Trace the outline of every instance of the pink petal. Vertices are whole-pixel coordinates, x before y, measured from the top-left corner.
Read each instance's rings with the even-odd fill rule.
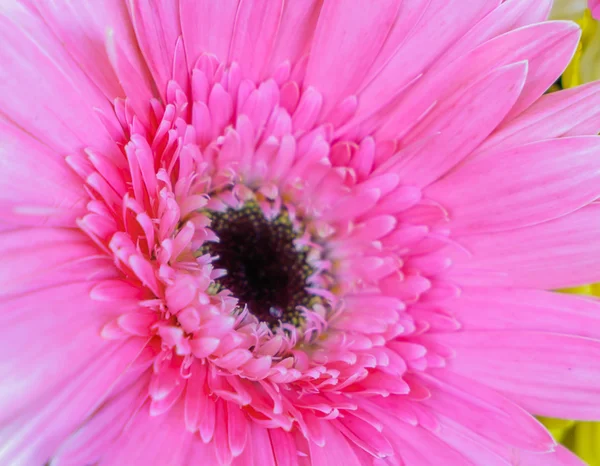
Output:
[[[195,435],[185,430],[185,424],[181,422],[182,412],[181,402],[165,414],[158,416],[151,416],[147,405],[143,406],[135,415],[132,421],[122,427],[123,431],[119,437],[102,455],[99,465],[106,466],[145,464],[177,465],[196,460],[196,463],[188,464],[218,464],[214,455],[214,445],[206,445]]]
[[[444,54],[434,65],[434,69],[440,69],[487,41],[501,35],[524,26],[545,21],[550,11],[552,4],[552,0],[532,0],[525,2],[518,0],[509,0],[504,2],[481,20],[456,43],[448,53]]]
[[[301,56],[307,52],[310,46],[322,5],[322,0],[297,0],[285,2],[278,34],[271,59],[271,70],[277,69],[284,61],[289,60],[292,64],[297,63]]]
[[[425,138],[430,135],[436,135],[426,142],[417,155],[403,161],[395,169],[403,182],[420,186],[424,186],[434,181],[459,162],[481,143],[502,120],[519,96],[526,76],[527,66],[524,62],[496,69],[459,94],[445,101],[421,122],[411,134],[412,138]],[[402,159],[402,153],[398,156]]]
[[[0,138],[2,142],[0,149],[0,187],[0,218],[17,225],[22,224],[53,225],[73,227],[77,217],[83,216],[88,197],[82,188],[82,181],[65,163],[64,158],[11,124],[0,121]],[[32,182],[32,174],[35,174],[35,183]]]
[[[242,455],[234,460],[231,466],[279,466],[275,459],[273,451],[273,446],[269,434],[269,430],[261,426],[254,422],[250,424],[249,442]]]
[[[310,457],[312,466],[328,466],[342,464],[349,466],[361,466],[360,462],[354,453],[347,439],[327,421],[320,421],[320,427],[325,441],[325,445],[321,447],[312,442],[309,443],[310,451]]]
[[[570,419],[592,420],[600,417],[600,407],[597,402],[600,391],[596,382],[600,376],[600,341],[582,337],[535,331],[473,331],[432,335],[430,340],[452,347],[456,352],[456,357],[448,361],[448,369],[500,391],[533,414]]]
[[[477,153],[496,151],[554,137],[592,135],[600,132],[600,83],[590,83],[580,86],[545,95],[517,117],[505,123],[478,149]]]
[[[466,285],[473,283],[491,285],[527,287],[547,289],[555,289],[592,283],[600,281],[600,247],[597,240],[600,234],[600,205],[592,204],[572,214],[547,222],[526,228],[490,234],[464,236],[456,240],[466,249],[471,256],[466,256],[465,252],[458,252],[453,259],[454,265],[449,274]]]
[[[79,466],[83,464],[95,464],[102,455],[112,447],[112,443],[119,437],[123,428],[142,406],[147,398],[147,386],[149,378],[149,372],[136,379],[108,401],[83,425],[68,438],[54,455],[51,462],[52,466]]]
[[[97,258],[98,249],[82,232],[75,230],[46,228],[24,229],[0,232],[0,254],[3,259],[0,269],[0,281],[2,285],[0,292],[0,297],[15,295],[53,286],[88,280],[104,273],[114,276],[116,272],[111,262],[104,258]]]
[[[455,316],[464,331],[477,331],[500,330],[509,332],[515,330],[541,331],[567,334],[600,339],[600,303],[586,297],[536,290],[471,287],[464,289],[460,298],[444,302],[444,309]]]
[[[556,37],[563,36],[552,46],[540,51],[536,57],[536,61],[531,63],[529,75],[521,96],[519,100],[507,117],[507,121],[519,114],[537,100],[560,76],[571,60],[577,48],[581,34],[579,27],[571,22],[565,21],[566,22],[546,23],[555,25],[556,29]]]
[[[541,464],[545,466],[586,466],[587,464],[576,455],[560,444],[553,453],[544,454],[543,456],[533,453],[525,451],[522,451],[515,453],[515,460],[519,466],[537,466]]]
[[[596,20],[600,20],[600,1],[598,0],[589,0],[589,7],[592,13],[592,15]]]
[[[344,97],[355,92],[368,72],[371,64],[379,52],[396,17],[401,2],[397,0],[386,0],[375,3],[368,0],[356,0],[351,7],[342,1],[330,0],[325,2],[318,21],[306,71],[305,86],[313,86],[321,92],[324,98],[324,114],[326,114]],[[338,79],[330,79],[334,74]]]
[[[221,61],[227,61],[236,14],[240,0],[179,0],[181,27],[189,65],[193,66],[202,53],[212,53]]]
[[[277,466],[299,466],[299,457],[297,449],[297,445],[293,435],[281,429],[270,429],[269,434],[271,441],[273,452]]]
[[[551,436],[542,424],[531,415],[514,403],[497,393],[480,384],[442,370],[433,372],[433,377],[426,375],[422,377],[431,393],[431,397],[422,402],[434,411],[437,416],[441,416],[461,425],[473,431],[475,435],[485,438],[500,446],[510,446],[531,451],[545,452],[549,451],[554,447],[555,443]]]
[[[240,0],[240,3],[233,32],[229,60],[238,62],[246,77],[254,80],[258,80],[269,61],[274,45],[283,9],[284,0]]]
[[[523,92],[527,91],[526,87],[539,81],[537,74],[548,66],[549,60],[547,56],[551,52],[568,37],[572,36],[575,30],[567,24],[558,22],[546,22],[510,31],[485,42],[475,48],[473,42],[477,43],[478,38],[471,38],[466,47],[467,53],[463,52],[452,61],[445,59],[437,61],[435,66],[411,87],[390,116],[381,121],[384,129],[379,132],[388,136],[394,136],[407,134],[404,145],[414,140],[412,127],[431,110],[432,103],[443,102],[472,82],[502,66],[526,60],[528,64],[528,74]],[[416,127],[423,130],[424,122]],[[466,49],[458,45],[458,50]],[[480,34],[488,34],[484,31]]]
[[[166,94],[167,82],[171,79],[177,40],[181,33],[179,24],[179,8],[176,0],[166,2],[157,0],[142,2],[138,0],[129,0],[132,21],[140,47],[160,93],[164,98]]]
[[[0,41],[3,45],[0,49],[0,61],[12,65],[0,67],[0,80],[3,84],[1,110],[17,125],[27,129],[29,133],[59,153],[71,153],[88,146],[109,152],[117,149],[94,111],[94,106],[109,116],[112,110],[107,99],[89,80],[42,21],[27,11],[19,3],[11,2],[0,7]],[[38,79],[41,74],[45,79]]]
[[[450,465],[473,466],[477,466],[467,459],[460,451],[463,447],[464,443],[455,448],[445,442],[433,432],[430,431],[421,426],[413,426],[401,421],[397,421],[390,428],[394,434],[389,438],[393,445],[396,453],[401,461],[400,464],[414,466],[438,466],[444,464]]]
[[[107,27],[111,28],[121,37],[126,38],[123,45],[129,48],[132,56],[138,55],[137,62],[141,70],[144,65],[138,51],[133,30],[125,2],[121,0],[105,0],[101,4],[88,0],[74,2],[66,0],[57,0],[50,2],[43,0],[34,0],[36,7],[52,30],[60,39],[64,46],[87,75],[102,91],[110,101],[118,97],[126,97],[111,66],[103,44]]]
[[[550,140],[522,146],[491,156],[479,158],[458,169],[427,189],[425,193],[431,198],[443,202],[444,207],[449,212],[453,233],[458,235],[507,230],[533,225],[568,214],[586,205],[600,196],[600,137],[582,137]]]
[[[87,316],[88,322],[81,322],[81,308],[88,304],[75,302],[74,295],[65,293],[74,305],[74,314],[63,313],[63,319],[55,319],[50,326],[40,324],[32,335],[32,325],[27,326],[28,334],[34,337],[28,341],[29,353],[12,356],[6,354],[17,367],[10,369],[11,374],[3,374],[2,399],[10,402],[10,407],[2,409],[6,429],[2,439],[4,447],[0,455],[0,461],[6,464],[43,464],[92,411],[101,405],[113,385],[146,344],[145,339],[134,339],[116,344],[100,337],[91,319]],[[52,309],[68,307],[63,303],[54,302],[46,296],[37,295],[36,309],[40,309],[40,302]],[[69,327],[69,332],[57,331],[58,323],[62,320],[63,327]],[[19,333],[13,324],[12,329],[14,337]],[[9,346],[9,340],[3,336],[3,341]],[[34,340],[41,348],[33,346]],[[96,316],[98,312],[91,312],[91,316]],[[29,356],[23,361],[22,356]]]
[[[500,0],[484,1],[479,0],[466,3],[461,0],[432,0],[428,5],[426,10],[415,18],[411,16],[411,21],[418,21],[407,26],[414,27],[413,32],[405,41],[403,36],[397,38],[401,41],[396,47],[392,47],[393,52],[373,79],[359,95],[359,107],[357,116],[370,115],[390,102],[402,88],[419,75],[474,24],[497,6]]]

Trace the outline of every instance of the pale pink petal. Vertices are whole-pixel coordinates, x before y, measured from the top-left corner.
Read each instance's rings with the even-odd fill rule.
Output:
[[[118,33],[124,40],[123,45],[130,48],[132,53],[139,54],[132,26],[129,19],[126,3],[121,0],[106,0],[100,4],[87,0],[78,1],[56,0],[50,2],[43,0],[34,0],[35,6],[51,29],[63,43],[65,48],[83,70],[111,101],[118,97],[125,97],[125,93],[121,87],[107,56],[104,45],[105,35],[108,26]],[[138,62],[140,69],[144,66],[140,56]]]
[[[439,438],[455,449],[460,450],[463,455],[475,465],[498,466],[514,466],[514,458],[523,450],[517,450],[509,445],[504,445],[493,442],[487,441],[481,437],[478,433],[465,428],[461,425],[455,422],[450,418],[440,419],[440,426],[438,434]],[[545,457],[548,453],[537,454]]]
[[[349,466],[361,466],[361,464],[356,456],[353,452],[348,440],[338,431],[331,426],[329,422],[325,421],[320,421],[320,427],[325,442],[325,446],[319,446],[311,442],[310,447],[311,461],[313,466],[327,466],[341,464]]]
[[[360,94],[358,115],[370,115],[388,104],[397,94],[405,86],[424,71],[433,62],[441,55],[478,20],[494,9],[499,4],[499,0],[485,1],[477,0],[466,3],[460,0],[432,0],[428,5],[427,10],[418,16],[418,21],[414,26],[413,33],[399,44],[381,69]]]
[[[351,7],[343,2],[330,0],[325,2],[317,25],[306,71],[305,85],[314,87],[320,91],[324,99],[323,113],[326,115],[340,99],[355,92],[368,72],[370,65],[379,52],[387,35],[395,20],[401,2],[397,0],[387,0],[374,3],[368,0],[355,1]],[[330,79],[333,74],[339,77],[335,80]]]
[[[0,62],[11,63],[10,67],[4,66],[0,68],[0,80],[2,84],[2,96],[0,102],[0,111],[8,115],[13,122],[58,152],[70,153],[89,146],[111,153],[116,150],[116,146],[94,111],[95,106],[107,115],[113,113],[108,100],[91,82],[66,52],[41,19],[29,12],[17,2],[7,2],[0,5],[0,40],[3,45],[0,49]],[[41,74],[45,79],[38,79]],[[51,56],[47,50],[52,50]]]
[[[146,62],[151,72],[159,92],[164,97],[166,93],[167,83],[171,78],[175,55],[175,47],[178,39],[181,34],[179,22],[179,8],[176,0],[166,2],[157,0],[149,2],[143,2],[139,0],[129,0],[129,6],[132,20],[139,43]]]
[[[67,285],[54,286],[15,297],[2,299],[2,307],[7,309],[6,318],[16,322],[9,327],[5,326],[1,329],[4,353],[11,356],[2,366],[3,380],[2,391],[3,395],[0,401],[3,405],[2,414],[7,417],[12,410],[22,407],[14,404],[14,397],[18,396],[22,403],[30,401],[49,390],[53,391],[52,379],[68,380],[84,370],[88,363],[95,360],[96,355],[103,351],[113,352],[114,343],[100,337],[100,331],[105,324],[120,313],[135,308],[135,301],[115,299],[108,307],[105,302],[94,299],[89,295],[97,284],[91,283],[75,283]],[[28,349],[27,354],[20,349],[25,342]],[[40,307],[41,302],[46,304]]]
[[[439,371],[431,377],[424,375],[424,380],[432,396],[423,402],[435,412],[437,417],[447,418],[474,432],[475,435],[486,438],[493,443],[531,451],[546,452],[551,450],[555,444],[551,436],[542,424],[518,405],[483,385],[453,374]]]
[[[279,31],[271,58],[271,71],[275,71],[284,61],[289,61],[290,65],[298,62],[301,57],[309,51],[322,5],[322,0],[298,0],[285,2],[280,24]]]
[[[396,54],[403,44],[417,28],[423,26],[423,18],[424,14],[431,15],[432,11],[429,1],[412,0],[401,2],[395,21],[382,47],[373,64],[370,68],[369,72],[363,83],[364,88],[378,75],[387,64]]]
[[[240,0],[179,0],[181,29],[186,47],[186,52],[189,65],[193,66],[202,53],[214,54],[219,60],[226,61],[228,57],[232,34],[237,11]]]
[[[593,204],[567,216],[526,228],[490,234],[464,236],[458,239],[464,249],[457,252],[453,259],[454,265],[450,272],[451,276],[461,281],[466,285],[470,283],[550,289],[581,285],[600,281],[600,247],[596,245],[596,240],[600,234],[600,205]]]
[[[147,385],[149,381],[148,371],[140,376],[135,370],[128,374],[121,381],[124,388],[114,391],[115,395],[106,401],[98,411],[63,443],[52,459],[51,466],[79,466],[83,464],[95,464],[106,449],[110,448],[111,444],[119,437],[124,427],[135,416],[137,411],[142,408],[147,399]]]
[[[580,34],[572,23],[546,21],[550,0],[377,0],[376,6],[362,0],[171,0],[161,1],[20,0],[1,3],[0,135],[6,141],[0,153],[0,302],[3,310],[0,368],[0,463],[13,465],[328,466],[512,465],[518,462],[569,461],[529,412],[588,419],[600,415],[597,405],[600,348],[597,301],[536,290],[600,280],[600,221],[595,156],[600,150],[597,118],[595,85],[537,100],[569,61]]]
[[[52,287],[12,298],[2,298],[2,305],[8,320],[14,322],[9,326],[4,326],[0,329],[3,352],[7,358],[0,367],[3,382],[1,387],[2,421],[6,428],[1,435],[5,446],[0,454],[2,461],[8,464],[42,464],[57,448],[78,426],[93,409],[100,405],[113,385],[146,344],[146,339],[135,338],[119,341],[109,341],[100,336],[101,327],[121,310],[135,305],[135,301],[115,299],[110,305],[92,298],[91,293],[96,285],[92,282]]]
[[[480,153],[501,150],[505,148],[522,145],[551,137],[576,136],[600,133],[600,83],[590,83],[584,85],[545,95],[516,118],[505,123],[476,151]]]
[[[397,422],[394,426],[395,435],[390,438],[399,460],[399,464],[405,466],[438,466],[442,464],[468,466],[479,466],[467,459],[460,451],[464,446],[464,444],[454,447],[444,441],[434,433],[420,426],[414,426],[401,422]]]
[[[0,120],[0,138],[2,142],[0,150],[0,217],[5,221],[18,225],[53,225],[73,227],[77,217],[84,215],[88,196],[82,188],[80,178],[69,168],[63,157],[11,124]],[[38,173],[33,183],[32,173]]]
[[[74,229],[42,228],[21,228],[0,232],[0,254],[3,258],[0,274],[1,285],[0,297],[15,295],[57,285],[67,285],[75,281],[85,281],[101,276],[115,276],[116,272],[110,261],[105,258],[99,258],[97,248],[82,232]],[[23,241],[24,236],[28,241]]]
[[[597,382],[600,372],[600,340],[553,333],[530,331],[473,331],[432,335],[426,338],[453,348],[457,356],[448,361],[448,369],[500,391],[508,397],[533,414],[570,419],[592,420],[598,418],[600,411],[597,401],[600,391]]]
[[[134,414],[132,420],[123,424],[118,438],[100,458],[98,464],[102,466],[112,466],[142,464],[170,465],[197,464],[217,464],[214,457],[214,446],[210,444],[204,445],[199,437],[185,430],[185,426],[182,421],[182,403],[178,403],[168,413],[156,416],[151,416],[147,404]]]
[[[522,466],[537,466],[541,464],[545,466],[586,466],[587,464],[575,454],[560,444],[557,448],[555,452],[545,455],[542,457],[538,454],[528,452],[524,451],[516,452],[514,456],[515,464]]]
[[[540,52],[535,63],[531,65],[529,75],[522,94],[519,100],[507,117],[508,120],[519,114],[537,100],[560,76],[571,60],[577,48],[581,34],[579,27],[571,22],[555,22],[557,34],[562,29],[563,36],[560,40],[552,49],[546,49]]]
[[[552,5],[552,0],[533,0],[525,2],[518,0],[507,0],[480,21],[457,42],[448,53],[444,54],[435,64],[435,69],[439,69],[449,64],[488,40],[524,26],[541,22],[546,20]]]
[[[427,189],[425,195],[435,200],[442,200],[452,222],[452,231],[458,235],[507,230],[533,225],[565,215],[586,205],[600,196],[600,137],[582,137],[550,140],[523,146],[497,153],[494,157],[481,157],[461,167]],[[526,177],[527,183],[522,182]]]
[[[500,330],[509,332],[515,330],[542,331],[568,334],[594,338],[600,338],[600,302],[586,297],[536,290],[468,287],[464,289],[460,297],[446,302],[444,309],[455,316],[464,331]]]
[[[493,130],[504,117],[517,99],[521,91],[527,71],[526,63],[518,63],[495,70],[452,98],[447,100],[424,119],[411,134],[412,138],[425,140],[424,146],[419,145],[417,153],[410,157],[399,152],[399,164],[393,169],[404,183],[425,186],[444,174],[458,163],[480,144]]]
[[[229,60],[239,63],[246,77],[257,81],[269,61],[272,53],[280,22],[284,4],[283,0],[240,0],[236,21],[233,31]]]
[[[549,66],[548,54],[553,52],[558,45],[564,47],[571,42],[565,42],[565,38],[575,37],[578,30],[568,23],[554,22],[545,22],[514,30],[485,41],[477,47],[473,47],[478,41],[472,37],[465,47],[458,46],[460,55],[451,61],[439,60],[436,65],[404,92],[403,96],[392,113],[380,122],[384,129],[378,132],[390,136],[406,136],[405,144],[413,139],[411,130],[415,124],[432,110],[432,106],[444,101],[463,89],[466,83],[473,81],[503,65],[513,64],[525,60],[528,64],[528,74],[524,90],[527,94],[527,86],[536,85],[538,72]],[[416,127],[423,133],[423,123]]]

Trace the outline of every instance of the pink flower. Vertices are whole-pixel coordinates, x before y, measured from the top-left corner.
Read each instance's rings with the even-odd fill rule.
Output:
[[[599,418],[600,310],[597,301],[543,291],[600,280],[600,137],[600,83],[542,96],[569,63],[580,34],[572,22],[543,22],[550,8],[547,0],[384,0],[300,0],[22,1],[3,2],[0,8],[0,140],[1,325],[0,464],[15,465],[188,465],[539,465],[578,464],[530,414],[583,419]]]

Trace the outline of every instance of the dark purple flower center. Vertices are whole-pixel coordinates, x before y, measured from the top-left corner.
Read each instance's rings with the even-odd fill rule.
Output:
[[[224,212],[210,211],[211,227],[220,241],[207,243],[202,249],[202,253],[208,253],[216,258],[213,262],[215,268],[224,269],[227,273],[216,281],[220,289],[227,288],[239,301],[240,306],[247,305],[250,312],[260,320],[267,323],[271,327],[275,327],[281,322],[300,326],[303,320],[301,307],[309,307],[315,297],[307,291],[307,280],[313,271],[307,261],[307,251],[296,246],[295,241],[298,237],[285,209],[272,220],[266,218],[258,205],[253,202],[245,204],[240,210],[229,209]]]

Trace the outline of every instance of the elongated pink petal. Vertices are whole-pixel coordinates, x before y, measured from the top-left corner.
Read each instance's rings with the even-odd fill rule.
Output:
[[[308,64],[305,84],[319,89],[323,95],[325,103],[323,113],[327,114],[341,97],[355,92],[368,72],[370,64],[378,54],[396,17],[401,2],[397,0],[390,0],[374,3],[367,0],[354,3],[351,8],[343,2],[334,0],[325,0],[317,26]],[[331,74],[339,74],[341,79],[331,80]]]
[[[455,234],[468,234],[507,230],[533,225],[565,215],[586,205],[600,196],[600,138],[593,137],[551,140],[523,146],[500,153],[495,157],[483,157],[473,161],[427,189],[425,194],[434,199],[444,199],[444,205],[452,219]],[[524,187],[521,181],[525,175],[529,180]],[[485,190],[486,196],[480,196]],[[496,201],[501,198],[502,204]]]
[[[322,5],[322,0],[299,0],[291,2],[285,2],[280,25],[278,35],[271,58],[270,71],[275,71],[284,61],[289,61],[290,65],[296,63],[304,53],[307,53],[311,44]]]
[[[510,147],[517,146],[549,138],[550,134],[554,137],[588,135],[600,132],[600,83],[590,83],[581,86],[545,95],[529,108],[516,118],[500,126],[496,132],[479,148],[478,152],[498,151]]]
[[[87,336],[88,343],[84,346],[78,338],[86,338],[78,327],[72,327],[70,335],[61,336],[75,345],[80,356],[77,361],[74,355],[65,350],[56,354],[48,354],[46,349],[56,347],[47,340],[43,348],[36,349],[46,353],[41,359],[45,361],[42,367],[48,368],[61,379],[60,383],[52,382],[52,373],[43,374],[43,382],[36,382],[32,376],[41,374],[30,369],[30,377],[25,386],[16,385],[10,378],[4,377],[2,398],[11,401],[10,409],[2,411],[8,417],[3,421],[8,428],[2,433],[2,440],[5,447],[0,454],[0,459],[8,464],[36,464],[47,460],[79,425],[89,413],[100,405],[111,388],[128,366],[145,346],[146,340],[135,339],[115,344],[103,339],[97,334]],[[70,374],[64,373],[59,374],[51,368],[64,367],[68,365],[75,370]],[[60,338],[60,333],[45,330],[41,324],[39,329]],[[25,360],[20,366],[20,370],[27,370],[28,364]],[[96,350],[102,357],[90,357]],[[10,390],[18,390],[18,395],[10,395]],[[76,404],[68,409],[63,408],[71,402]],[[77,320],[71,319],[68,325],[74,325]],[[11,377],[15,377],[18,373],[13,369]],[[37,338],[38,343],[44,343],[43,338]],[[36,414],[31,416],[28,410],[32,410]],[[86,323],[85,328],[94,328]],[[13,358],[14,363],[18,363],[17,359]],[[66,320],[71,316],[65,315]],[[14,403],[18,398],[19,404]]]
[[[167,83],[171,78],[177,40],[181,34],[179,22],[179,9],[176,1],[167,2],[157,1],[143,3],[139,0],[128,0],[133,24],[140,47],[160,93],[165,98]]]
[[[126,96],[111,66],[103,44],[107,27],[113,29],[119,36],[124,38],[122,45],[128,48],[133,56],[138,55],[137,62],[141,70],[145,66],[137,49],[133,29],[129,19],[126,3],[121,0],[108,0],[100,4],[87,0],[75,2],[60,0],[49,2],[42,0],[35,0],[34,4],[52,30],[60,39],[68,51],[85,72],[111,101],[118,97]]]
[[[592,13],[592,15],[595,19],[600,20],[600,2],[597,0],[589,0],[589,7]]]
[[[380,71],[360,94],[358,115],[370,115],[387,104],[403,87],[426,69],[428,65],[445,52],[448,47],[468,30],[471,25],[491,11],[500,2],[496,0],[490,1],[477,0],[466,4],[457,0],[432,0],[428,5],[426,10],[418,16],[418,21],[414,26],[414,33],[408,38],[402,41]]]
[[[256,80],[260,77],[271,56],[284,5],[283,0],[240,0],[240,3],[233,32],[230,53],[230,60],[238,62],[249,78]]]
[[[500,330],[509,332],[515,330],[542,331],[596,338],[600,338],[600,303],[589,298],[537,290],[469,287],[463,290],[461,297],[445,303],[445,309],[454,315],[464,331]]]
[[[0,102],[0,110],[19,126],[27,129],[29,133],[60,153],[69,153],[91,146],[111,152],[117,148],[92,108],[97,107],[109,116],[112,112],[108,100],[91,82],[66,52],[41,19],[37,17],[18,3],[11,3],[0,6],[0,40],[4,44],[0,50],[0,61],[12,64],[10,68],[4,66],[0,71],[0,79],[2,83],[2,98]],[[38,78],[39,73],[43,73],[44,80]],[[48,50],[54,51],[50,57]]]
[[[0,137],[2,141],[0,148],[0,186],[0,218],[7,222],[18,225],[45,225],[72,226],[77,216],[84,216],[87,197],[77,176],[70,170],[63,157],[9,123],[0,121]],[[31,183],[31,175],[34,171],[39,173],[35,183]]]
[[[598,391],[596,381],[600,373],[600,341],[554,333],[527,331],[502,332],[494,331],[471,332],[436,335],[436,341],[454,347],[457,355],[449,362],[448,369],[497,389],[534,414],[571,419],[595,419],[599,414],[597,401]]]
[[[592,283],[600,280],[599,262],[595,239],[600,232],[600,207],[594,203],[570,215],[524,229],[501,232],[492,234],[464,236],[458,240],[465,249],[457,252],[450,275],[461,278],[465,284],[483,282],[489,285],[502,285],[548,289],[555,289]]]
[[[186,51],[188,62],[192,67],[202,53],[212,53],[221,61],[227,61],[236,14],[240,0],[225,0],[216,2],[212,0],[179,0],[181,28],[186,46]]]
[[[378,132],[389,136],[392,130],[401,131],[397,136],[406,134],[407,142],[411,141],[411,128],[431,110],[432,102],[436,106],[436,101],[445,100],[453,94],[461,91],[465,82],[471,82],[499,67],[526,60],[528,64],[528,77],[521,93],[526,93],[530,82],[537,86],[537,75],[550,65],[547,55],[558,44],[563,44],[565,39],[577,34],[577,29],[572,25],[559,22],[545,22],[510,31],[486,41],[480,41],[480,37],[471,37],[463,47],[458,43],[456,56],[450,60],[445,55],[444,59],[436,61],[436,65],[404,92],[405,96],[398,104],[390,116],[381,122],[383,129]],[[489,28],[478,32],[486,38]],[[423,133],[423,123],[416,127]],[[553,65],[559,67],[560,63]]]
[[[420,426],[411,426],[403,422],[398,422],[394,427],[398,436],[391,439],[394,443],[395,449],[398,453],[399,459],[403,465],[414,465],[433,466],[441,464],[457,464],[468,466],[475,466],[475,464],[468,460],[460,451],[464,445],[454,447],[440,439],[436,434]]]
[[[471,430],[476,434],[485,437],[500,445],[511,445],[517,448],[530,451],[547,452],[551,450],[555,444],[551,436],[543,426],[532,416],[517,405],[485,386],[459,376],[438,371],[430,380],[426,375],[427,385],[432,395],[424,402],[437,414],[458,423]],[[484,428],[487,422],[494,422],[494,428]]]
[[[349,445],[349,441],[339,432],[329,425],[327,421],[322,421],[320,426],[325,440],[325,445],[321,447],[311,443],[310,445],[311,459],[314,466],[326,466],[334,464],[345,464],[349,466],[359,466],[361,464]]]
[[[554,453],[541,457],[533,453],[522,451],[515,454],[515,460],[519,465],[526,466],[537,466],[541,461],[544,465],[551,466],[586,466],[586,463],[575,454],[560,444]]]
[[[575,52],[581,36],[579,28],[570,21],[552,23],[555,28],[556,36],[560,38],[552,49],[545,49],[539,52],[536,57],[536,62],[532,63],[528,81],[526,83],[522,94],[519,100],[507,117],[508,120],[519,114],[534,102],[559,78],[563,71],[569,63]]]
[[[488,40],[524,26],[541,22],[547,19],[552,5],[552,0],[533,0],[525,3],[519,0],[507,0],[482,19],[457,42],[452,49],[435,63],[435,68],[439,69],[449,64]],[[512,52],[509,48],[505,52]]]
[[[396,170],[402,181],[420,186],[424,186],[434,181],[458,163],[482,142],[502,120],[519,96],[527,73],[526,63],[518,63],[494,71],[440,106],[427,116],[411,134],[412,138],[422,138],[426,140],[425,146],[420,148],[419,153],[409,159],[401,161]],[[480,111],[485,107],[485,115]],[[433,134],[432,139],[426,139]]]

